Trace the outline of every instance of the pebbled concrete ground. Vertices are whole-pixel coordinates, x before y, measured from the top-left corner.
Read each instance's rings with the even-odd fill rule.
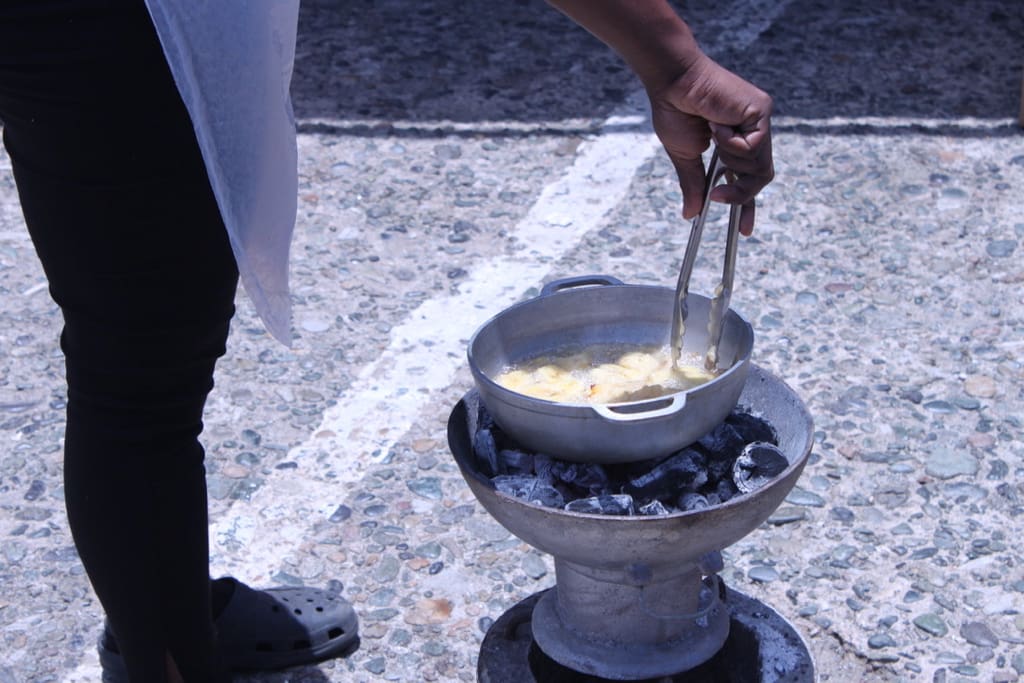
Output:
[[[362,619],[363,646],[348,659],[239,681],[470,681],[485,628],[510,606],[553,583],[551,562],[493,522],[473,499],[446,451],[445,424],[450,408],[472,384],[465,361],[465,343],[481,322],[557,277],[604,272],[630,283],[673,285],[688,234],[670,166],[652,138],[637,81],[608,49],[540,2],[303,2],[293,94],[299,123],[300,204],[292,267],[295,345],[287,350],[264,334],[244,294],[206,419],[214,570],[257,584],[331,585],[355,603]],[[868,7],[811,0],[678,5],[710,55],[774,95],[777,180],[763,192],[755,236],[742,242],[733,305],[756,331],[754,361],[785,379],[806,400],[817,425],[814,454],[797,488],[772,520],[726,552],[725,581],[772,606],[806,637],[822,681],[1015,681],[1024,673],[1024,558],[1016,539],[1024,529],[1024,392],[1023,137],[1018,125],[1024,14],[1014,0],[969,3],[901,1]],[[0,159],[0,682],[97,681],[94,647],[102,617],[67,532],[62,500],[63,366],[56,340],[61,326],[22,223],[7,158]],[[695,291],[710,289],[721,263],[724,212],[716,210],[694,278]]]

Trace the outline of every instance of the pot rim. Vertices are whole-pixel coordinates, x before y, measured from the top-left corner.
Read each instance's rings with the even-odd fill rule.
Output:
[[[726,319],[734,316],[741,326],[750,342],[745,351],[724,371],[709,381],[688,389],[668,393],[661,396],[633,401],[600,404],[584,402],[564,402],[534,397],[511,390],[497,383],[476,361],[474,350],[478,338],[500,318],[552,296],[562,296],[608,288],[625,288],[675,292],[671,288],[657,285],[627,284],[610,277],[598,275],[567,279],[572,280],[598,280],[588,283],[596,286],[557,290],[547,293],[543,292],[534,297],[514,304],[493,315],[479,326],[471,337],[467,346],[467,359],[474,378],[485,386],[488,392],[498,395],[501,399],[533,412],[549,414],[565,410],[574,412],[585,411],[595,413],[595,406],[623,407],[631,409],[623,412],[644,412],[666,406],[681,396],[687,401],[692,397],[712,389],[714,385],[725,383],[727,379],[738,372],[742,372],[744,365],[750,362],[754,341],[754,331],[749,321],[731,306],[726,313]],[[692,291],[688,296],[710,301],[710,297]],[[671,326],[671,318],[666,321],[666,328]]]

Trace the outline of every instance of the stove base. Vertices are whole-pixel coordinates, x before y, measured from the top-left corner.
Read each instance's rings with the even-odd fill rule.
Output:
[[[726,601],[730,615],[730,633],[722,649],[709,660],[696,668],[673,676],[638,680],[650,683],[815,683],[813,662],[806,644],[792,626],[766,604],[729,588]],[[505,612],[488,630],[481,647],[478,663],[478,682],[483,683],[600,683],[613,680],[573,671],[556,662],[542,652],[533,639],[531,622],[534,606],[547,590],[528,597]]]

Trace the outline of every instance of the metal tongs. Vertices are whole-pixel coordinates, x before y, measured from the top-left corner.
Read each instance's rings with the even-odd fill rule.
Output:
[[[681,356],[688,312],[687,300],[690,280],[698,251],[709,206],[711,192],[728,170],[719,159],[717,147],[712,154],[707,173],[703,206],[692,224],[691,231],[676,287],[676,295],[671,332],[671,347],[673,368],[677,366]],[[724,317],[728,310],[732,293],[741,210],[741,206],[733,204],[730,209],[724,265],[721,282],[715,290],[710,306],[708,325],[708,346],[704,360],[705,369],[712,371],[717,367],[719,345],[722,337]]]

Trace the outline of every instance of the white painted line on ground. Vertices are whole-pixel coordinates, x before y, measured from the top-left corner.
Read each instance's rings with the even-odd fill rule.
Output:
[[[605,217],[624,197],[638,167],[650,159],[660,147],[652,133],[607,132],[581,145],[575,162],[560,179],[543,190],[536,203],[515,228],[513,234],[532,249],[512,257],[498,257],[477,266],[457,296],[428,300],[412,313],[408,322],[394,329],[390,345],[377,360],[363,369],[351,388],[325,414],[321,424],[305,443],[292,450],[293,459],[314,456],[342,460],[335,469],[338,483],[358,481],[372,463],[386,457],[393,444],[418,420],[433,391],[448,388],[457,370],[466,363],[464,340],[485,320],[520,299],[525,290],[540,283],[549,273],[549,265],[575,246],[586,232],[600,225]],[[742,17],[717,35],[717,40],[740,46],[752,44],[790,4],[776,0],[740,0],[745,8],[720,15]],[[629,98],[624,110],[609,118],[602,127],[609,132],[636,122],[647,96],[641,90]],[[720,49],[718,41],[709,46]]]
[[[518,242],[530,248],[511,256],[497,256],[475,267],[456,295],[428,300],[411,313],[409,320],[392,331],[390,345],[377,360],[363,369],[351,388],[325,413],[321,425],[305,443],[293,450],[291,457],[299,462],[305,457],[327,453],[329,458],[344,459],[334,470],[342,482],[358,481],[372,462],[386,456],[392,446],[418,419],[432,392],[449,387],[457,371],[466,364],[465,340],[483,321],[520,299],[525,290],[540,283],[549,273],[552,263],[578,244],[585,233],[601,226],[607,214],[623,200],[637,168],[651,158],[659,146],[651,133],[609,133],[583,143],[574,163],[560,179],[545,188],[531,209],[512,231]],[[315,434],[330,434],[325,439]]]
[[[492,135],[510,132],[521,134],[544,132],[571,135],[596,131],[592,119],[569,119],[554,121],[524,122],[518,121],[477,121],[467,122],[447,120],[433,120],[399,121],[371,118],[365,119],[301,118],[299,130],[310,130],[319,126],[328,129],[331,133],[344,135],[346,130],[385,128],[390,131],[440,135],[466,133]],[[603,123],[603,127],[607,128],[612,125],[623,126],[647,127],[647,117],[637,115]]]
[[[395,444],[420,419],[434,392],[447,389],[466,362],[466,340],[486,319],[519,300],[525,290],[541,282],[559,257],[575,246],[586,232],[601,225],[607,213],[621,202],[638,167],[652,157],[659,145],[653,134],[616,132],[600,135],[580,145],[576,159],[557,181],[546,187],[511,234],[530,248],[511,256],[498,256],[473,268],[473,273],[460,285],[458,295],[429,299],[411,313],[407,322],[392,329],[390,344],[375,361],[365,366],[351,386],[324,415],[321,424],[288,455],[300,465],[297,469],[279,471],[255,493],[249,504],[236,503],[211,524],[211,555],[216,572],[267,578],[282,562],[282,545],[298,546],[312,520],[321,520],[332,513],[344,495],[345,484],[360,480],[374,464],[384,459]],[[634,97],[625,116],[633,116],[640,104]],[[234,560],[232,550],[243,548],[244,560]],[[316,479],[317,472],[332,471],[330,480]],[[608,119],[613,126],[621,117]]]
[[[857,117],[806,118],[794,117],[773,117],[772,123],[774,129],[799,127],[814,128],[877,128],[883,131],[890,130],[936,131],[965,130],[989,131],[1010,127],[1019,128],[1018,119],[1009,117],[984,119],[975,117],[949,118],[878,117],[865,116]]]

